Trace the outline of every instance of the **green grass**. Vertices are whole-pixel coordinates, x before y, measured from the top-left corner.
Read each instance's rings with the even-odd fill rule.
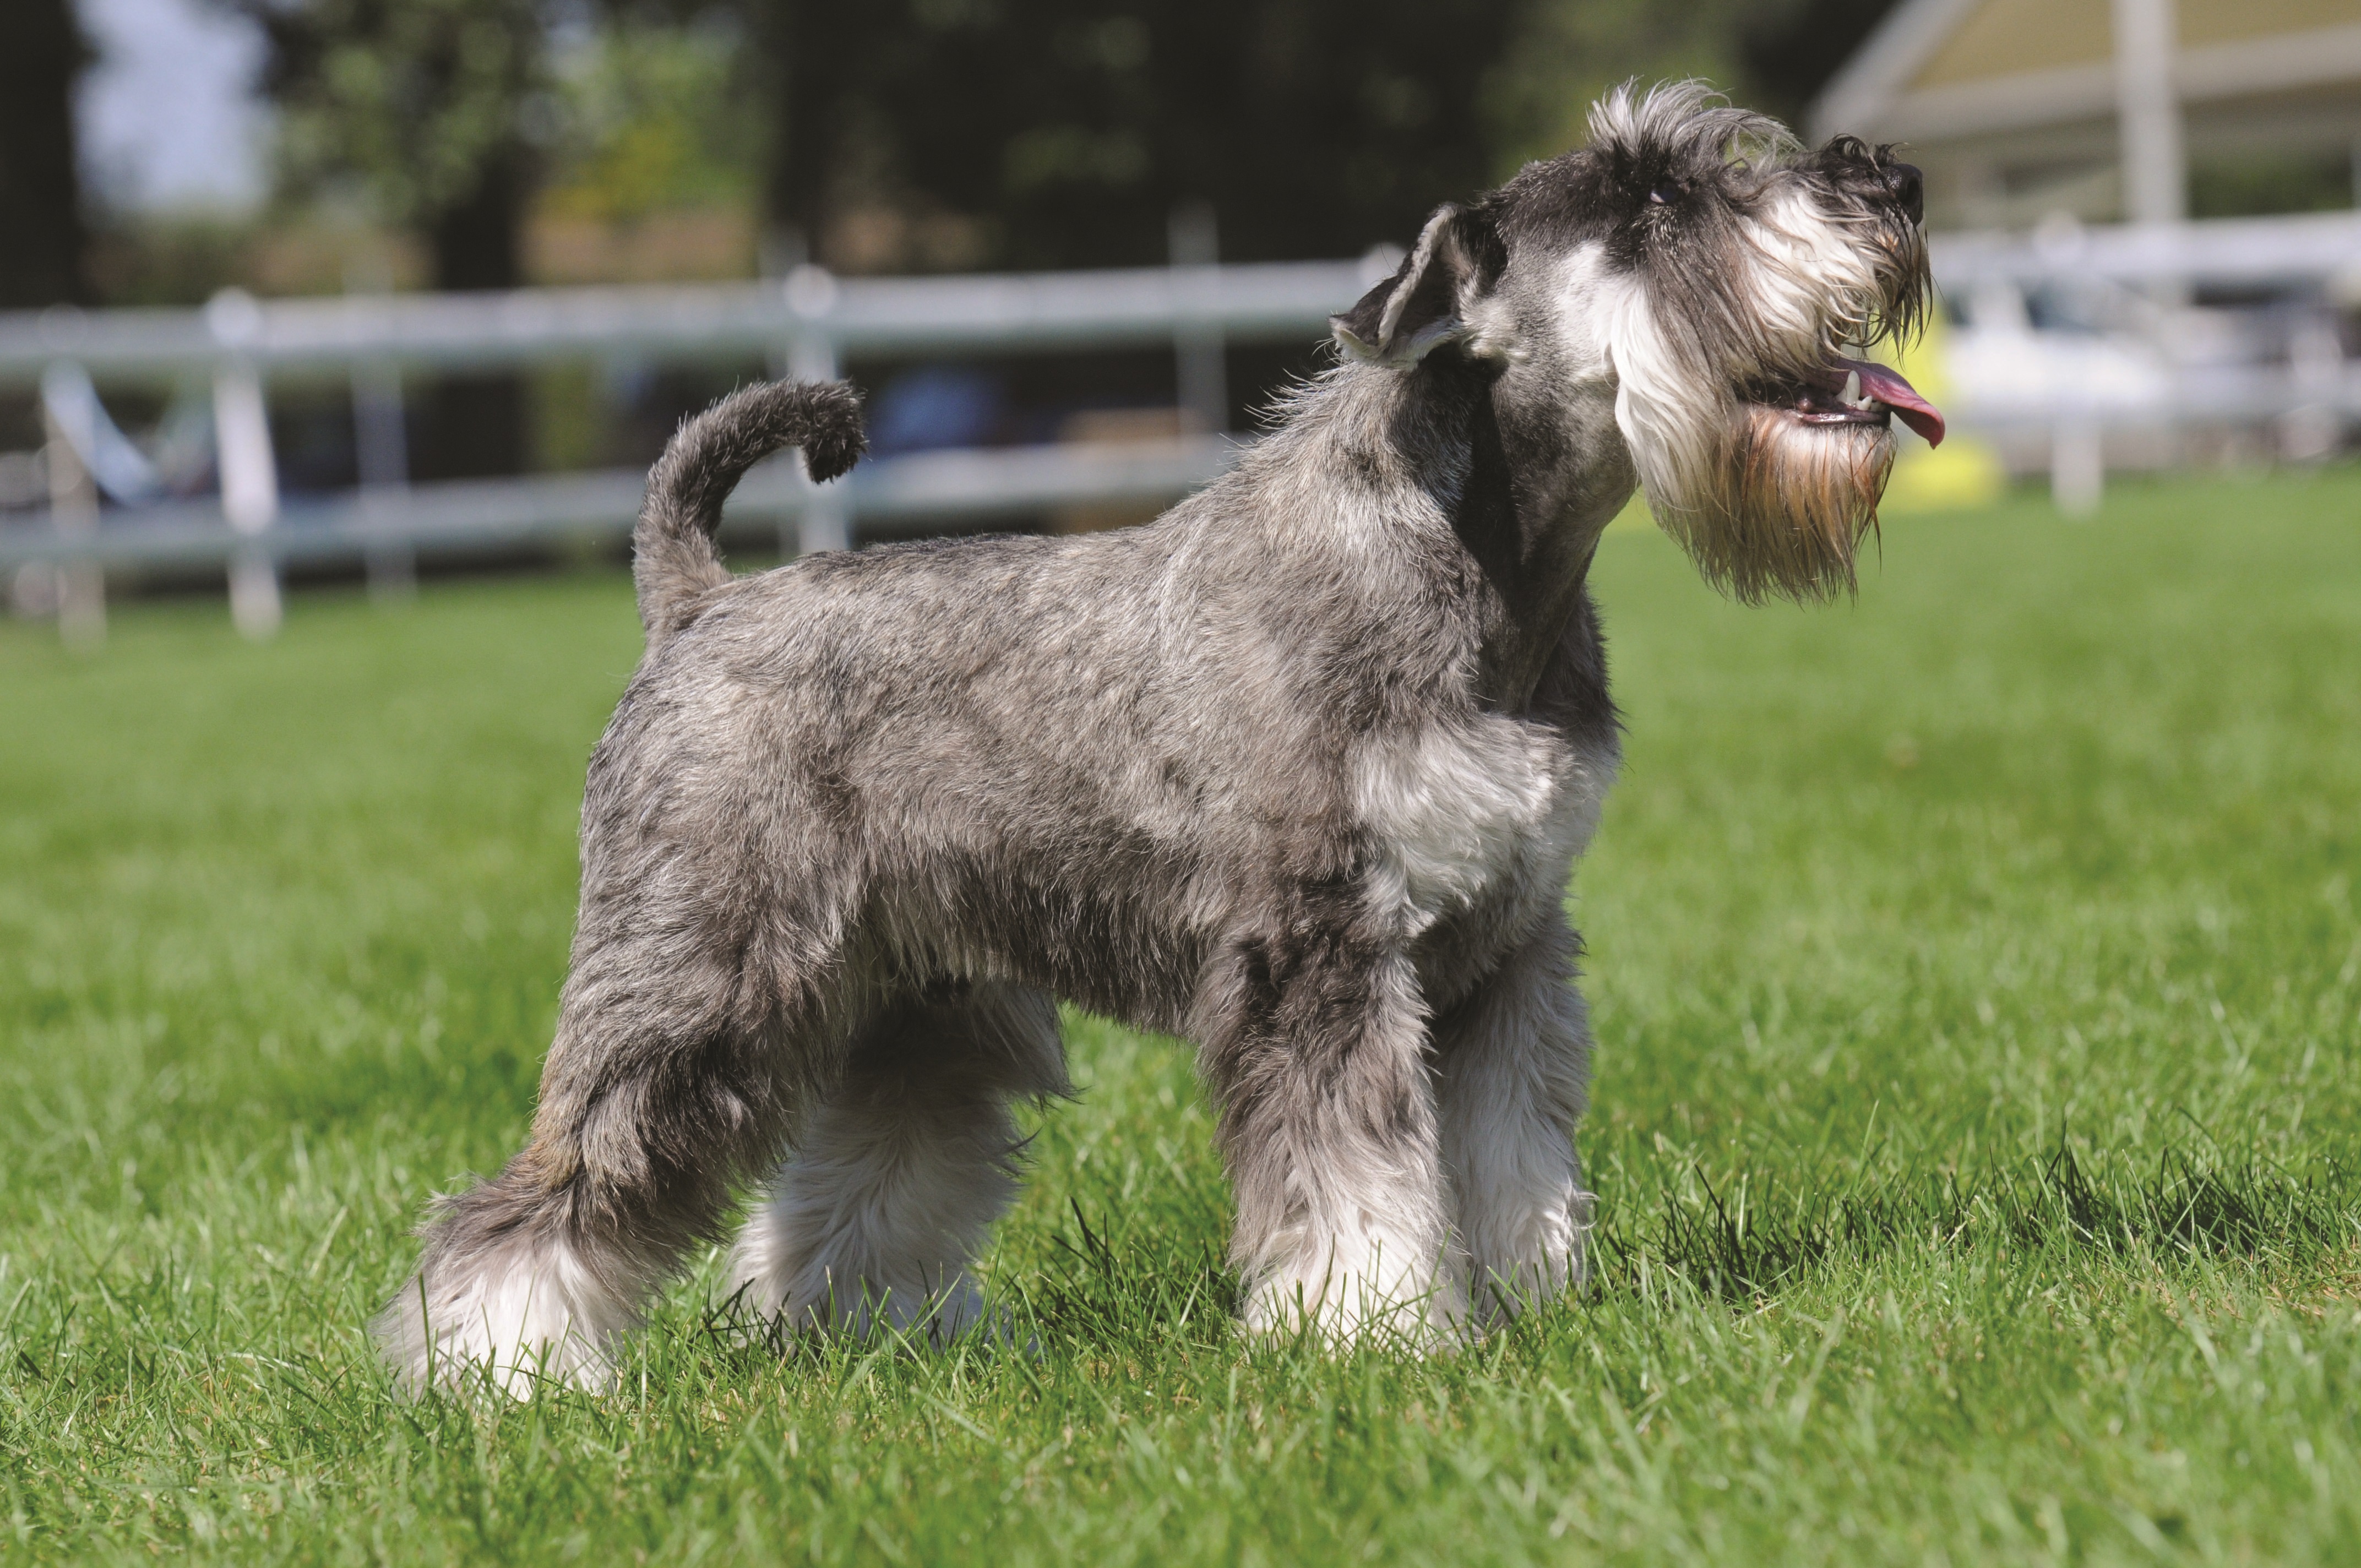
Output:
[[[2096,521],[2068,524],[2038,504],[1892,522],[1856,608],[1745,610],[1715,600],[1660,538],[1617,532],[1599,565],[1630,759],[1578,889],[1600,1050],[1585,1153],[1602,1201],[1598,1290],[1453,1357],[1242,1345],[1227,1327],[1224,1190],[1185,1057],[1097,1021],[1072,1025],[1080,1098],[1044,1117],[1033,1182],[990,1261],[991,1286],[1038,1334],[1038,1354],[805,1345],[783,1359],[716,1329],[710,1266],[668,1297],[611,1397],[396,1404],[360,1327],[408,1266],[410,1225],[430,1190],[500,1161],[522,1135],[563,968],[582,761],[637,652],[627,584],[608,576],[435,587],[395,615],[335,596],[302,597],[275,644],[241,645],[215,602],[121,609],[104,652],[76,659],[30,626],[0,636],[0,1559],[313,1561],[2353,1563],[2361,1551],[2361,475],[2117,492]]]

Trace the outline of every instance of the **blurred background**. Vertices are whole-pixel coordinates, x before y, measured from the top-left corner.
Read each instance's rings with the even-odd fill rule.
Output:
[[[286,579],[355,579],[397,597],[424,570],[532,565],[620,552],[642,468],[683,414],[755,375],[843,372],[870,391],[877,464],[821,492],[778,470],[747,489],[740,554],[963,527],[1087,528],[1137,520],[1220,469],[1274,389],[1322,362],[1323,319],[1385,271],[1430,209],[1579,141],[1590,99],[1622,79],[1700,75],[1816,138],[1841,130],[1903,144],[1926,170],[1945,312],[1905,367],[1951,411],[1960,436],[1936,455],[1914,444],[1895,481],[1896,508],[1978,504],[2014,480],[2047,483],[2070,512],[2094,506],[2111,471],[2328,463],[2347,451],[2360,413],[2361,0],[886,0],[850,6],[788,0],[12,0],[0,13],[0,568],[11,609],[96,636],[107,594],[227,586],[242,627],[268,633]]]

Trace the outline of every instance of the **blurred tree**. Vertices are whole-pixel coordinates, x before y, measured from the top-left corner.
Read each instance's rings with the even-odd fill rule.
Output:
[[[757,200],[761,175],[762,115],[749,96],[741,31],[730,26],[668,27],[626,16],[560,49],[554,62],[560,114],[549,153],[549,181],[541,197],[542,209],[568,216],[626,223],[682,207],[749,207]]]
[[[1582,141],[1588,105],[1604,91],[1624,81],[1698,77],[1717,84],[1739,103],[1775,115],[1799,130],[1812,101],[1897,0],[1698,0],[1675,7],[1650,0],[1535,0],[1495,84],[1492,124],[1508,168],[1530,157],[1547,156]]]
[[[544,17],[540,0],[225,0],[258,22],[271,44],[263,86],[280,109],[280,181],[289,193],[357,203],[380,221],[417,231],[429,247],[433,285],[446,290],[505,289],[522,284],[522,230],[538,150],[551,111],[546,88]],[[454,477],[511,472],[522,466],[524,425],[521,384],[512,376],[446,378],[436,388],[416,444],[422,476]]]
[[[964,224],[969,244],[937,247],[946,265],[1080,266],[1162,261],[1176,203],[1209,201],[1218,214],[1223,254],[1235,258],[1350,254],[1381,239],[1404,240],[1436,202],[1483,185],[1495,162],[1481,98],[1528,0],[878,0],[859,5],[801,0],[739,0],[769,78],[774,112],[767,195],[772,217],[809,236],[827,259],[840,260],[865,213]]]
[[[730,11],[746,25],[772,109],[766,203],[770,214],[838,266],[1073,266],[1153,262],[1166,255],[1169,214],[1180,202],[1209,201],[1218,214],[1223,252],[1235,259],[1350,254],[1378,240],[1405,241],[1433,205],[1581,140],[1587,104],[1622,79],[1702,75],[1792,119],[1893,0],[615,0],[627,12]]]
[[[1489,106],[1491,126],[1500,155],[1494,172],[1504,173],[1527,159],[1551,156],[1585,140],[1588,107],[1600,94],[1621,82],[1697,77],[1729,87],[1738,73],[1737,35],[1749,0],[1693,0],[1687,5],[1669,5],[1640,0],[1537,0],[1527,8],[1519,35],[1501,69]]]
[[[355,200],[381,221],[418,229],[431,246],[437,288],[510,288],[521,279],[519,235],[536,143],[536,117],[546,119],[544,16],[534,0],[230,0],[262,26],[271,46],[263,85],[279,108],[281,182],[293,193]]]
[[[1739,14],[1738,53],[1741,69],[1738,80],[1751,105],[1777,115],[1801,130],[1809,104],[1895,5],[1896,0],[1784,0],[1780,3],[1747,6]]]
[[[85,231],[78,173],[73,101],[76,80],[92,58],[68,0],[8,0],[0,6],[0,308],[27,308],[86,299]]]

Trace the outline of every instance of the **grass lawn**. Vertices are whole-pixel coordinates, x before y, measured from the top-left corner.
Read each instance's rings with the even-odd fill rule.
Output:
[[[2040,503],[1892,522],[1855,608],[1743,610],[1715,599],[1658,536],[1610,534],[1597,576],[1630,729],[1627,770],[1576,885],[1600,1051],[1585,1152],[1602,1205],[1597,1289],[1457,1355],[1424,1361],[1239,1343],[1220,1265],[1227,1201],[1186,1056],[1093,1019],[1071,1024],[1080,1098],[1042,1118],[1034,1180],[989,1261],[990,1286],[1038,1335],[1038,1355],[836,1344],[771,1354],[715,1328],[710,1266],[667,1297],[611,1397],[398,1405],[361,1330],[412,1260],[409,1229],[429,1192],[504,1158],[523,1131],[563,970],[583,760],[637,654],[629,585],[615,575],[435,587],[395,614],[337,595],[299,597],[276,643],[241,644],[217,602],[119,609],[104,652],[77,659],[33,626],[0,630],[0,1561],[324,1561],[2330,1563],[2361,1559],[2361,474],[2116,491],[2095,521],[2064,523]]]

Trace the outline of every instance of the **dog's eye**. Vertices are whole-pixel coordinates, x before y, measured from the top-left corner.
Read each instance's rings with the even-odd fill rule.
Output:
[[[1667,186],[1657,186],[1650,192],[1648,199],[1651,204],[1669,204],[1677,193],[1675,188]]]

